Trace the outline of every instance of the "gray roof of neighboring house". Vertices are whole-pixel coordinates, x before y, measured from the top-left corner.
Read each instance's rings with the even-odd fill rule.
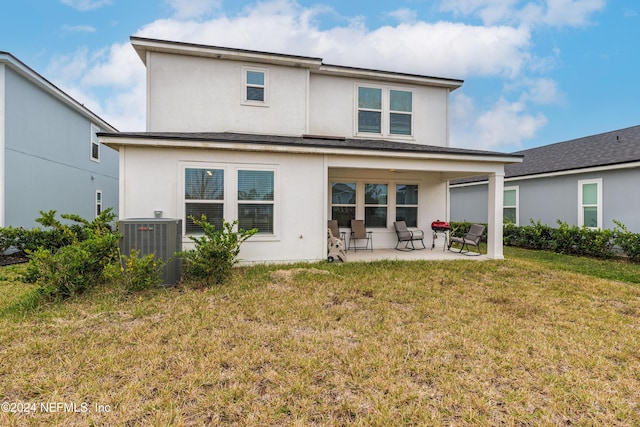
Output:
[[[522,163],[505,166],[505,177],[513,177],[578,169],[619,164],[640,161],[640,125],[627,128],[534,148],[513,153],[525,156]]]
[[[510,164],[505,166],[505,178],[511,178],[583,169],[594,167],[609,166],[635,162],[640,162],[640,125],[557,143],[511,153],[524,156],[521,163]],[[487,179],[485,176],[468,179],[464,179],[452,181],[452,184],[456,184],[483,181]]]
[[[347,149],[383,151],[425,153],[434,153],[468,155],[503,157],[507,160],[522,157],[518,155],[478,150],[417,144],[384,140],[356,139],[337,137],[308,135],[302,136],[287,136],[246,134],[226,132],[204,132],[200,133],[182,132],[128,132],[110,133],[104,132],[97,135],[118,138],[199,141],[205,141],[229,143],[248,143],[287,146]]]

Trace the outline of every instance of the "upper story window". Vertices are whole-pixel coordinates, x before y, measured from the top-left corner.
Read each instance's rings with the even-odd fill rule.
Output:
[[[243,67],[243,102],[247,104],[256,105],[266,105],[268,102],[268,69]]]
[[[382,113],[382,90],[376,88],[358,87],[358,132],[376,133],[378,134],[382,133],[381,121]]]
[[[407,91],[390,90],[390,102],[389,125],[390,126],[389,133],[395,135],[412,135],[412,93]]]
[[[412,122],[412,92],[388,88],[378,88],[362,86],[358,86],[357,91],[358,102],[357,105],[357,133],[382,135],[383,136],[392,135],[411,136],[413,133]]]
[[[91,160],[98,162],[100,159],[100,145],[98,140],[97,133],[100,132],[100,128],[91,123],[90,147],[90,156]]]

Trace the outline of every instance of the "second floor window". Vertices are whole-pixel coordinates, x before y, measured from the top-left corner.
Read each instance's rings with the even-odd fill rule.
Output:
[[[90,149],[90,156],[91,160],[96,161],[100,161],[100,145],[98,140],[97,133],[101,131],[98,127],[92,124],[91,126]]]
[[[266,69],[254,68],[245,68],[243,70],[244,87],[243,102],[249,104],[265,105],[268,101],[268,72]]]
[[[412,92],[386,88],[378,88],[359,86],[357,89],[357,133],[384,135],[394,135],[409,136],[413,134],[412,123]]]

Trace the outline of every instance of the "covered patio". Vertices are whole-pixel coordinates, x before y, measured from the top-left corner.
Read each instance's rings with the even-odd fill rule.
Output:
[[[347,251],[347,262],[366,262],[386,260],[413,261],[421,260],[432,261],[445,261],[464,260],[483,261],[492,259],[485,254],[477,256],[471,256],[460,253],[456,251],[442,250],[442,247],[437,247],[432,250],[429,246],[427,249],[408,251],[401,251],[387,248],[381,249],[375,249],[372,251],[364,250],[352,251],[354,250]]]

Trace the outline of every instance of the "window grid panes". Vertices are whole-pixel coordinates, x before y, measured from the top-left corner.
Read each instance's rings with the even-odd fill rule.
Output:
[[[91,125],[91,159],[95,161],[99,161],[100,159],[100,146],[97,134],[100,130],[97,126],[93,125]]]
[[[385,88],[376,88],[360,86],[357,89],[358,102],[357,107],[357,132],[362,133],[370,133],[384,135],[404,135],[408,136],[412,135],[412,92]]]
[[[387,225],[388,184],[365,184],[365,226],[373,228],[386,228]]]
[[[332,202],[331,215],[331,219],[337,220],[340,227],[350,227],[350,220],[355,219],[356,205],[356,183],[351,183],[333,182],[331,185],[331,198]]]
[[[516,225],[518,224],[517,217],[517,189],[505,189],[503,195],[504,193],[503,210],[503,223],[510,223]]]
[[[265,102],[265,73],[261,71],[246,70],[246,100],[248,101]]]
[[[96,193],[96,217],[100,215],[102,212],[102,192],[101,190],[97,190]]]
[[[581,216],[579,225],[591,228],[596,228],[601,227],[600,187],[602,181],[596,180],[589,182],[580,182],[580,212]]]
[[[246,170],[238,170],[238,190],[237,194],[238,204],[238,227],[244,229],[258,229],[258,233],[265,234],[274,234],[274,183],[275,175],[273,171]]]
[[[407,91],[390,90],[390,133],[398,135],[411,135],[412,109],[412,93]]]
[[[396,184],[396,221],[405,221],[408,227],[417,227],[418,194],[418,185]]]
[[[185,168],[185,187],[184,191],[185,203],[185,229],[187,234],[201,233],[204,231],[189,218],[192,216],[199,219],[205,214],[208,222],[214,225],[217,229],[221,229],[223,224],[224,200],[224,170],[220,169],[200,168]]]
[[[382,104],[382,90],[376,88],[358,87],[358,132],[375,133],[381,134],[382,130],[381,126]]]

